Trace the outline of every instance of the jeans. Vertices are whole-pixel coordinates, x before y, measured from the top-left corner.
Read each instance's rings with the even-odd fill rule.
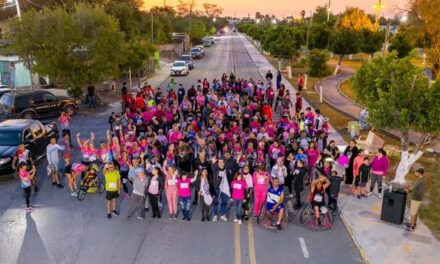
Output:
[[[88,103],[88,108],[91,108],[93,105],[93,108],[96,108],[96,103],[94,94],[93,96],[88,95],[87,97]]]
[[[190,213],[191,197],[179,197],[180,204],[182,208],[182,213],[185,219],[190,219]]]
[[[242,216],[242,212],[243,200],[234,200],[234,202],[236,213],[236,218],[237,220],[241,220]]]
[[[144,218],[145,214],[144,207],[145,201],[145,197],[140,195],[135,194],[133,193],[131,197],[131,198],[127,215],[127,217],[131,217],[134,213],[137,213],[139,217]]]
[[[227,203],[228,205],[229,196],[219,191],[221,190],[217,189],[215,193],[214,199],[213,202],[213,214],[214,216],[218,216],[219,214],[222,216],[227,214],[228,210]],[[218,206],[220,202],[220,211],[219,210]]]

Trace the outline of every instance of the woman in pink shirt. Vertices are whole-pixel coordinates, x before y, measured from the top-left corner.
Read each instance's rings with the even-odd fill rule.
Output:
[[[20,162],[18,168],[19,166],[18,176],[20,177],[21,183],[20,185],[23,190],[25,194],[25,200],[26,204],[25,211],[29,213],[33,211],[33,209],[30,203],[31,187],[31,181],[35,176],[35,166],[32,166],[32,168],[28,173],[27,168],[28,167],[26,163],[26,162]]]
[[[163,164],[162,169],[165,175],[165,182],[164,184],[167,201],[170,217],[169,215],[169,219],[177,219],[177,196],[178,192],[177,183],[178,173],[174,166],[167,166],[167,161],[165,160]]]
[[[232,198],[234,201],[234,203],[236,211],[236,216],[234,220],[234,222],[238,222],[238,224],[242,224],[242,211],[243,201],[245,198],[246,186],[247,188],[246,182],[243,178],[241,174],[242,173],[237,172],[235,176],[233,181],[231,183],[232,194]]]
[[[378,189],[378,193],[381,194],[382,190],[382,182],[383,180],[386,176],[389,166],[389,161],[384,150],[385,149],[380,148],[378,151],[377,155],[376,155],[371,163],[371,179],[370,192],[374,192],[373,191],[377,182]]]
[[[254,214],[253,212],[254,217],[258,217],[261,208],[266,198],[268,186],[269,184],[269,176],[268,172],[265,171],[265,166],[261,164],[257,167],[257,171],[255,171],[253,175],[254,193]]]
[[[315,176],[316,167],[315,166],[317,162],[320,155],[320,153],[316,145],[314,141],[310,142],[309,147],[306,151],[307,158],[308,162],[308,174],[310,184],[313,180],[314,180]]]
[[[190,221],[191,219],[190,213],[191,197],[191,188],[190,190],[191,183],[195,182],[197,178],[197,174],[196,176],[192,178],[188,178],[188,175],[184,172],[181,177],[181,178],[177,179],[178,193],[179,199],[182,209],[183,219],[181,220],[185,220]]]

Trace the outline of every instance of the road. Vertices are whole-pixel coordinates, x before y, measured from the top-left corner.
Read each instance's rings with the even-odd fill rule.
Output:
[[[128,221],[122,216],[127,210],[127,201],[120,201],[121,216],[108,220],[106,216],[105,201],[104,197],[97,194],[87,195],[84,201],[80,202],[71,196],[67,189],[60,189],[51,186],[50,181],[45,175],[46,162],[43,160],[38,163],[40,194],[31,198],[36,210],[30,215],[24,212],[23,197],[17,182],[0,183],[0,263],[45,263],[152,263],[239,263],[360,263],[361,259],[359,253],[342,223],[338,220],[330,231],[322,232],[314,232],[307,229],[296,220],[282,231],[272,231],[259,226],[253,221],[246,222],[240,226],[232,222],[200,223],[200,207],[193,208],[193,220],[189,222],[178,220],[168,220],[166,211],[162,219],[153,219],[149,217],[143,221],[135,219]],[[207,48],[207,56],[203,59],[195,62],[195,68],[187,77],[176,77],[177,82],[187,87],[204,77],[211,79],[220,77],[223,72],[230,73],[235,62],[238,75],[246,78],[261,79],[241,40],[233,36],[223,36],[214,47]],[[89,115],[76,115],[73,121],[73,134],[79,132],[86,134],[93,130],[97,135],[103,135],[108,126],[106,113]],[[162,83],[161,87],[166,87],[168,79]],[[75,157],[80,157],[76,152]]]

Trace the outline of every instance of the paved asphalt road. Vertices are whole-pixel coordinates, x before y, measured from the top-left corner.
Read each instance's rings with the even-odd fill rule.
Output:
[[[314,232],[307,229],[296,220],[285,229],[281,231],[268,230],[251,221],[239,226],[231,222],[204,223],[200,222],[200,207],[193,208],[193,218],[191,222],[167,219],[168,215],[165,208],[164,217],[159,220],[148,217],[143,221],[135,219],[128,221],[123,217],[127,208],[127,201],[120,201],[121,216],[108,220],[106,216],[105,201],[104,197],[97,194],[87,195],[84,201],[80,202],[71,196],[67,189],[60,189],[51,186],[50,181],[45,175],[46,162],[43,160],[38,163],[40,194],[31,198],[36,210],[31,214],[25,214],[22,192],[15,181],[0,184],[0,264],[21,263],[43,264],[56,263],[147,263],[151,264],[162,263],[252,263],[360,263],[360,255],[346,230],[340,221],[336,222],[332,230],[324,232]],[[223,72],[230,72],[235,60],[238,75],[257,79],[261,79],[241,40],[233,36],[226,36],[221,38],[215,46],[207,49],[207,55],[204,59],[196,61],[194,70],[186,77],[175,77],[177,81],[183,83],[187,87],[202,77],[219,78]],[[93,131],[98,135],[103,135],[108,126],[106,114],[96,113],[92,115],[76,115],[72,123],[73,135],[80,131],[83,135]],[[77,152],[74,156],[73,160],[80,160]],[[161,86],[166,87],[167,79]]]

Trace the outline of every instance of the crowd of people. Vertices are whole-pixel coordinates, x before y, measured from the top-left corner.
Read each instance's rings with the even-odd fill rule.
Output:
[[[62,137],[58,143],[54,137],[47,148],[48,174],[52,179],[53,184],[61,188],[60,174],[65,174],[72,197],[77,195],[79,180],[81,185],[96,183],[95,179],[102,173],[105,183],[108,219],[118,215],[117,197],[121,194],[124,200],[130,200],[125,211],[126,217],[145,218],[145,212],[151,210],[152,218],[161,218],[166,204],[169,219],[177,219],[179,207],[183,220],[191,221],[191,206],[199,204],[203,221],[228,221],[230,202],[234,207],[233,219],[239,224],[259,215],[262,206],[280,215],[276,224],[279,229],[285,207],[285,198],[293,198],[296,202],[294,208],[299,210],[304,203],[303,198],[307,196],[315,211],[315,217],[318,222],[320,207],[325,206],[337,211],[337,200],[341,181],[353,186],[353,192],[359,199],[369,196],[377,184],[378,192],[382,192],[382,181],[387,172],[389,163],[384,150],[380,149],[370,163],[369,154],[357,147],[356,140],[351,140],[345,151],[340,152],[334,141],[328,139],[328,124],[319,109],[303,108],[301,92],[297,92],[294,104],[288,89],[277,80],[277,89],[273,89],[271,74],[263,81],[239,79],[232,73],[210,82],[205,78],[189,88],[172,80],[165,90],[146,85],[133,94],[127,89],[122,90],[122,114],[112,113],[108,120],[109,127],[103,141],[96,142],[94,132],[86,136],[76,133],[76,142],[81,153],[81,159],[71,163],[72,144],[70,131],[69,116],[63,113],[59,119],[62,129]],[[17,156],[18,173],[26,196],[26,211],[33,211],[28,199],[35,176],[35,167],[23,157],[23,145]],[[310,195],[302,195],[306,185],[310,185]],[[302,74],[297,85],[305,85]],[[367,192],[366,185],[371,179],[371,189]]]

